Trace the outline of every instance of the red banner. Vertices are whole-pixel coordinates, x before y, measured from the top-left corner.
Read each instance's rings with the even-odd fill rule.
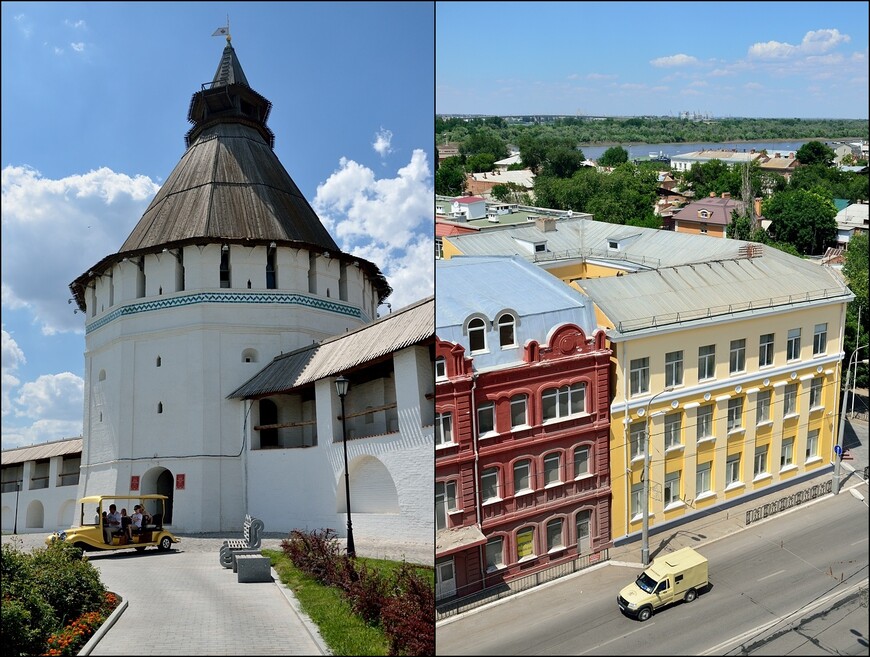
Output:
[[[130,491],[138,491],[140,487],[140,476],[131,476],[130,487]]]
[[[185,487],[185,474],[176,474],[176,490],[183,490]]]

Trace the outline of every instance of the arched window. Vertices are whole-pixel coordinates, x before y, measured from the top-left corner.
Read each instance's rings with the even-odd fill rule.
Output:
[[[468,324],[468,334],[470,353],[486,351],[486,327],[484,321],[479,318],[473,318]]]
[[[544,421],[564,418],[586,412],[585,401],[586,386],[585,382],[579,382],[569,386],[547,389],[542,394],[542,412]]]
[[[252,348],[244,349],[241,355],[241,359],[243,363],[254,363],[258,362],[258,351]]]
[[[162,365],[162,361],[161,356],[158,355],[156,359],[156,367],[161,367]]]
[[[446,369],[446,361],[444,357],[439,357],[435,359],[435,376],[436,380],[443,380],[447,378]]]
[[[102,381],[106,380],[106,373],[105,369],[101,369],[98,376],[98,381]]]
[[[504,313],[498,318],[497,322],[499,333],[499,339],[500,347],[504,348],[515,347],[516,345],[515,332],[515,318],[509,313]]]
[[[163,412],[163,406],[162,402],[158,402],[157,409],[158,414],[162,414]]]

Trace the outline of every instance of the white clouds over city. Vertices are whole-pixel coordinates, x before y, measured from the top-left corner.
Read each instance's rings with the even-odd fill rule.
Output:
[[[375,136],[375,140],[372,146],[375,151],[382,157],[383,157],[392,152],[391,147],[391,143],[393,135],[391,131],[383,128],[381,128],[379,132]]]
[[[432,180],[426,154],[423,150],[415,149],[407,166],[398,169],[396,177],[378,179],[370,168],[346,158],[340,159],[339,168],[325,182],[318,186],[313,205],[328,229],[337,239],[342,250],[376,262],[395,290],[389,300],[396,309],[433,293],[433,254],[432,250],[433,194]]]

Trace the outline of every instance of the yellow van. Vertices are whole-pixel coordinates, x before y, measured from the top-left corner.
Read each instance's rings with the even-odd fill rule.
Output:
[[[701,590],[706,589],[708,585],[708,560],[690,547],[686,547],[656,559],[639,575],[635,581],[622,589],[617,597],[618,606],[625,613],[636,618],[640,621],[646,621],[652,614],[654,610],[682,600],[688,603],[693,601]]]

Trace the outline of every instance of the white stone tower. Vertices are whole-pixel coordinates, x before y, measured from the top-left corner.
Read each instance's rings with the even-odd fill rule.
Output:
[[[272,104],[250,87],[228,37],[214,80],[193,95],[188,116],[193,126],[186,136],[187,150],[123,245],[73,281],[70,287],[86,322],[85,385],[83,444],[79,496],[98,494],[162,493],[170,496],[184,488],[188,502],[166,514],[176,530],[194,532],[237,530],[245,512],[242,492],[247,482],[243,454],[246,439],[240,401],[226,396],[277,356],[369,323],[375,318],[378,304],[392,292],[377,265],[341,252],[274,153],[274,136],[266,123]]]

